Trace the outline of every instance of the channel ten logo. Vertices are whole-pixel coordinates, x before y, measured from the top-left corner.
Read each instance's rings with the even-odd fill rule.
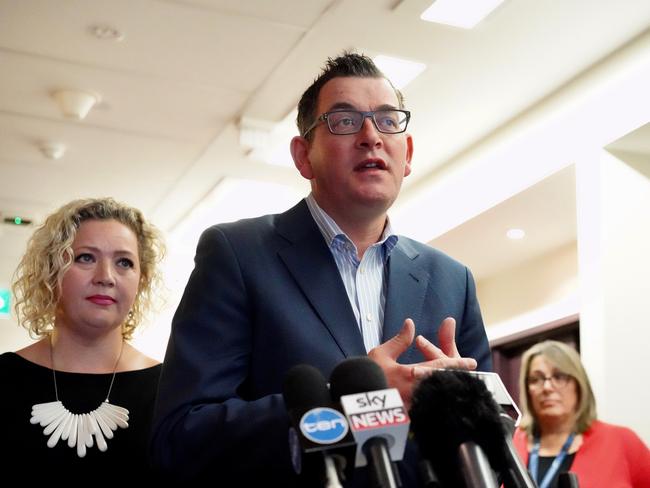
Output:
[[[319,407],[308,410],[301,418],[299,425],[300,430],[304,437],[317,444],[332,444],[337,442],[344,438],[348,432],[348,424],[344,415],[335,409],[324,407]]]
[[[396,460],[402,460],[405,444],[410,424],[410,420],[398,390],[394,388],[379,390],[341,396],[340,400],[355,440],[358,446],[362,445],[367,439],[377,436],[384,436],[388,441],[391,459]],[[356,466],[363,466],[367,464],[367,460],[361,448],[357,453]]]

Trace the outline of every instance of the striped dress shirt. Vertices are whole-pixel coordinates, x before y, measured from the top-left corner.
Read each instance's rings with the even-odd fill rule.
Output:
[[[340,228],[333,219],[320,208],[312,194],[305,199],[308,207],[334,258],[343,282],[363,338],[366,352],[381,344],[387,284],[386,279],[386,264],[389,257],[398,240],[398,236],[393,233],[388,218],[380,241],[370,246],[359,261],[356,246],[351,240]]]

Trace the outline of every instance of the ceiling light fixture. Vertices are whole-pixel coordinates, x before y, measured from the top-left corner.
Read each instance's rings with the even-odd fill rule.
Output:
[[[65,153],[66,149],[65,145],[61,143],[46,141],[38,143],[38,148],[44,156],[49,159],[56,160],[61,159]]]
[[[93,106],[101,101],[101,97],[97,94],[93,92],[87,91],[67,89],[53,91],[52,95],[58,102],[63,113],[67,117],[79,120],[83,120]]]
[[[374,62],[379,68],[393,84],[397,89],[401,89],[422,73],[426,68],[426,64],[388,56],[384,55],[379,55],[373,58]]]
[[[293,159],[290,152],[290,141],[298,134],[295,122],[298,109],[294,109],[278,123],[242,117],[240,121],[240,143],[246,151],[246,156],[252,160],[275,166],[293,167]]]
[[[422,20],[449,25],[466,29],[472,29],[501,4],[504,0],[435,0],[433,4],[422,13],[420,17]]]
[[[239,119],[239,143],[246,151],[266,148],[270,141],[272,132],[275,125],[273,122],[266,120],[256,119],[244,116]]]

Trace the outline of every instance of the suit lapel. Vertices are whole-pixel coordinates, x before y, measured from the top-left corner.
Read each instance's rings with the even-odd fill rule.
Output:
[[[406,318],[412,318],[417,326],[419,322],[426,291],[429,283],[429,274],[416,264],[419,252],[412,247],[405,238],[401,237],[389,258],[388,265],[388,283],[385,307],[384,324],[382,343],[397,334]],[[409,351],[400,358],[400,362],[409,362]]]
[[[366,353],[361,335],[343,283],[331,253],[326,244],[304,201],[278,217],[277,230],[282,236],[290,241],[290,245],[278,251],[279,256],[290,272],[341,350],[346,357],[361,355]]]

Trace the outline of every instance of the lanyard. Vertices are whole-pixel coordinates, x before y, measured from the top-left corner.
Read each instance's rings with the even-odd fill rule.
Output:
[[[539,460],[540,438],[536,436],[534,440],[533,448],[530,455],[529,465],[531,474],[534,480],[539,484],[539,488],[548,488],[551,481],[559,469],[566,456],[576,434],[572,432],[568,437],[561,449],[560,453],[555,458],[540,484],[539,482],[538,473]]]

